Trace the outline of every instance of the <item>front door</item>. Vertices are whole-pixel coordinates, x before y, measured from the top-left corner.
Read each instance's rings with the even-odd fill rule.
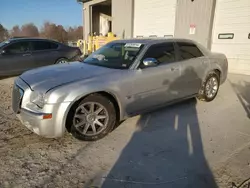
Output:
[[[5,51],[0,56],[0,75],[2,76],[6,76],[10,75],[19,74],[29,69],[31,66],[33,62],[32,61],[32,54],[30,50],[30,42],[26,41],[21,41],[9,45],[2,49]]]
[[[175,49],[173,43],[163,43],[165,44],[154,45],[150,47],[142,59],[151,58],[157,59],[158,65],[154,67],[145,67],[142,62],[138,70],[134,70],[134,79],[133,85],[130,96],[132,97],[131,103],[129,104],[127,109],[128,113],[132,114],[137,113],[141,111],[156,107],[165,103],[179,98],[181,90],[179,86],[179,79],[181,75],[181,67],[180,63],[176,62],[176,54]]]

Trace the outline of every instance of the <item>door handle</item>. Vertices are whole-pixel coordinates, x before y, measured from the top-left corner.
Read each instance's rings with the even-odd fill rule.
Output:
[[[31,56],[31,54],[23,54],[24,58],[26,56]]]

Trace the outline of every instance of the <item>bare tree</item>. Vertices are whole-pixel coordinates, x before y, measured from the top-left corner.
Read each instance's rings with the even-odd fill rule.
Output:
[[[21,31],[18,25],[14,25],[16,26],[12,26],[14,27],[12,28],[10,33],[11,37],[18,37],[22,35],[21,32]]]
[[[10,32],[0,24],[0,41],[6,40],[9,36],[14,37],[19,37],[23,36],[30,37],[36,37],[40,36],[46,38],[56,40],[63,43],[67,43],[69,41],[76,41],[83,38],[83,28],[82,26],[74,27],[70,27],[66,30],[62,25],[57,25],[48,21],[44,23],[39,32],[38,28],[32,23],[25,24],[21,26],[21,28],[17,25],[13,26],[13,27],[10,31]]]
[[[82,26],[78,26],[75,31],[75,36],[77,40],[79,39],[83,39],[83,27]]]
[[[0,24],[0,42],[6,40],[8,38],[9,34],[7,29],[5,28],[4,27],[4,26]]]
[[[56,40],[57,38],[57,26],[53,23],[47,22],[46,21],[41,29],[41,33],[40,33],[42,37]]]
[[[68,40],[72,41],[76,41],[83,38],[83,27],[81,26],[77,27],[73,27],[75,28],[69,27],[69,29],[67,30],[68,36]]]
[[[62,25],[57,25],[53,23],[47,22],[46,21],[41,29],[41,36],[47,38],[59,41],[59,42],[66,43],[68,40],[68,34],[67,32]]]
[[[67,34],[67,33],[62,25],[58,25],[57,28],[57,39],[59,42],[66,43],[68,41]]]
[[[75,40],[74,35],[74,28],[70,27],[67,29],[68,37],[69,42],[70,41],[74,41]]]
[[[49,22],[44,22],[44,23],[40,31],[40,36],[44,37],[45,38],[50,38],[51,40],[53,32],[52,30],[52,26],[54,26]]]
[[[21,30],[22,36],[34,37],[38,37],[39,36],[39,32],[37,27],[32,23],[28,23],[28,24],[23,25]]]

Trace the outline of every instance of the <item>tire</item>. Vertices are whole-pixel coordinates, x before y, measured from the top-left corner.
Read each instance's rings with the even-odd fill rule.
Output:
[[[61,58],[59,59],[54,63],[57,64],[61,64],[69,62],[69,60],[65,58]]]
[[[202,101],[210,102],[214,100],[217,95],[217,94],[219,90],[220,82],[219,75],[217,73],[213,72],[207,76],[205,80],[202,84],[201,89],[199,91],[197,98]],[[211,82],[216,82],[212,85],[211,87]],[[211,90],[209,93],[208,90]],[[217,82],[217,87],[216,85]],[[212,94],[211,92],[212,90]]]
[[[83,99],[76,107],[73,114],[71,121],[71,129],[70,131],[72,135],[76,138],[80,140],[87,141],[95,141],[100,139],[104,137],[110,132],[113,130],[116,124],[116,111],[113,103],[107,98],[99,94],[92,94]],[[102,110],[99,113],[98,110]],[[101,122],[102,126],[99,126]],[[91,105],[92,107],[93,110],[91,110]],[[103,110],[100,109],[103,108]],[[93,106],[94,103],[94,108]]]

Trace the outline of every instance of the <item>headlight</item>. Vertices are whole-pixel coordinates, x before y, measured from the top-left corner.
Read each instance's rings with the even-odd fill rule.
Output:
[[[39,92],[32,92],[30,99],[31,102],[35,104],[40,108],[43,108],[45,103],[45,98],[44,94],[43,94]]]

